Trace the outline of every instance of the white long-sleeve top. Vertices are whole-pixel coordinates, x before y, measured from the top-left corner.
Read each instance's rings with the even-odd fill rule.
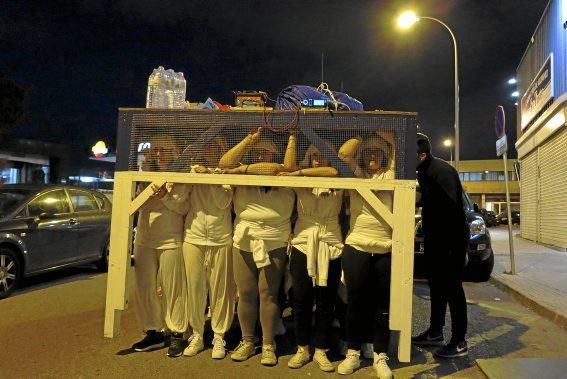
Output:
[[[327,286],[329,261],[340,257],[344,248],[338,217],[342,204],[343,190],[334,191],[317,189],[296,188],[295,191],[297,195],[297,201],[298,219],[295,226],[294,235],[291,244],[300,251],[307,255],[307,271],[316,286]]]
[[[188,194],[188,190],[187,186],[181,185],[174,185],[171,191],[161,199],[153,198],[148,199],[140,208],[136,229],[135,244],[146,247],[156,249],[172,249],[181,247],[183,240],[183,233],[184,217],[188,211],[189,203],[187,200]]]
[[[231,244],[232,236],[231,205],[233,196],[233,192],[231,186],[211,185],[191,185],[189,191],[190,191],[189,202],[190,203],[189,212],[185,219],[185,226],[184,241],[195,245],[220,246]]]
[[[392,244],[392,229],[376,217],[373,210],[359,194],[356,190],[349,190],[350,200],[350,229],[345,242],[358,250],[370,253],[384,253],[391,252]],[[373,191],[377,196],[391,212],[393,208],[393,193],[390,191]],[[393,171],[388,171],[379,175],[375,175],[372,179],[393,179]]]
[[[233,246],[243,251],[252,252],[255,263],[258,268],[264,267],[270,264],[268,251],[287,246],[291,230],[290,219],[293,209],[295,197],[293,190],[286,188],[276,188],[266,191],[260,187],[242,186],[235,189],[233,201],[236,217],[234,225]]]

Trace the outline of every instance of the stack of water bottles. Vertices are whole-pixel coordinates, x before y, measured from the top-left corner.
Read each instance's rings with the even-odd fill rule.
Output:
[[[171,69],[165,70],[163,66],[159,66],[158,68],[154,69],[148,80],[146,108],[176,108],[178,109],[185,108],[186,86],[186,81],[183,72],[176,72]]]

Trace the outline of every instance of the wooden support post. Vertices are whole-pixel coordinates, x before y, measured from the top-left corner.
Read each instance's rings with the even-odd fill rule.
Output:
[[[129,212],[130,206],[135,189],[135,185],[128,172],[117,172],[115,176],[111,225],[110,251],[108,273],[104,331],[104,337],[113,338],[119,334],[121,317],[121,311],[127,308],[128,304],[129,275],[131,270],[131,250],[133,218]]]
[[[395,188],[393,212],[395,216],[393,228],[392,271],[390,313],[390,329],[399,330],[400,334],[398,349],[398,361],[403,362],[409,362],[411,353],[412,313],[413,289],[413,272],[415,225],[415,186],[400,186]]]

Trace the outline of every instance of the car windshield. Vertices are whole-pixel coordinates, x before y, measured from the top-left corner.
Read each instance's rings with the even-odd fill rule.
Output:
[[[32,195],[34,191],[22,189],[0,189],[0,216],[4,216],[12,211],[18,206],[26,199]]]

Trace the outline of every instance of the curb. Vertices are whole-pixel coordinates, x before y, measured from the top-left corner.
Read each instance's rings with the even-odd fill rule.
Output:
[[[491,277],[489,281],[493,285],[510,295],[522,304],[538,314],[561,327],[567,329],[567,317],[560,313],[550,307],[545,306],[539,303],[535,300],[517,290],[495,277]]]

